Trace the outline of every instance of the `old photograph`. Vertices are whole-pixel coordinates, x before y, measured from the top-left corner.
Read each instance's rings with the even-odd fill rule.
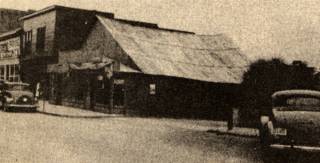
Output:
[[[320,3],[316,0],[0,0],[0,163],[262,163],[320,162]]]

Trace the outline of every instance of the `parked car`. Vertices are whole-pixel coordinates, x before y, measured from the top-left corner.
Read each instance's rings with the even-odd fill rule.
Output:
[[[3,82],[3,80],[0,84],[1,93],[0,94],[0,107],[5,111],[7,111],[11,109],[15,109],[30,111],[36,111],[37,109],[37,103],[32,92],[29,88],[29,84],[20,82]]]
[[[263,147],[280,148],[280,149],[289,148],[293,148],[310,151],[320,151],[320,92],[311,90],[287,90],[283,91],[275,92],[272,96],[272,100],[273,104],[272,109],[272,116],[261,116],[260,120],[261,120],[260,136]]]

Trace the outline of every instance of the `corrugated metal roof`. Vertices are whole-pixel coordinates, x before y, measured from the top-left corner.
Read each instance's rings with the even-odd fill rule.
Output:
[[[238,49],[229,38],[222,34],[216,35],[199,35],[188,33],[164,30],[130,25],[130,24],[99,16],[97,16],[99,20],[110,33],[123,49],[133,60],[143,73],[157,75],[162,75],[186,78],[210,82],[233,83],[240,83],[242,79],[242,75],[249,63],[247,57],[241,54]]]

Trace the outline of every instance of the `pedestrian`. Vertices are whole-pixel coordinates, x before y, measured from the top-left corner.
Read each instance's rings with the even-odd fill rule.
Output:
[[[35,100],[38,101],[40,96],[40,83],[39,81],[36,85],[35,96]]]

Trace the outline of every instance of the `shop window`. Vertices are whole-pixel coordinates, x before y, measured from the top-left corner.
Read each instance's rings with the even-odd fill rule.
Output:
[[[114,105],[117,106],[124,106],[124,102],[125,92],[124,80],[120,79],[116,79],[115,81],[114,79]]]
[[[42,28],[38,28],[37,31],[37,39],[36,46],[36,50],[41,52],[42,51],[44,50],[45,44],[45,35],[46,27],[40,27]]]
[[[16,82],[20,81],[19,74],[19,65],[6,65],[6,67],[5,80],[7,80],[11,82]]]
[[[149,87],[149,94],[151,95],[155,95],[156,93],[156,84],[152,83],[154,84],[150,84]]]

